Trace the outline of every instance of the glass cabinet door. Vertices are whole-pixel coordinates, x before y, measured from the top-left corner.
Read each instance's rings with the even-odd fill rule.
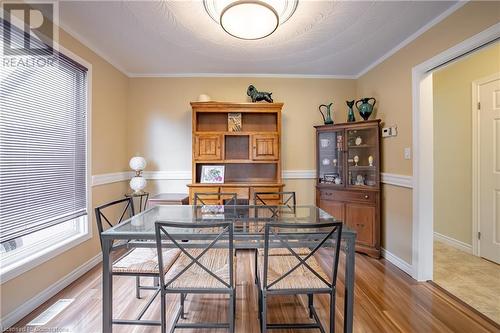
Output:
[[[379,162],[378,149],[378,127],[373,127],[369,128],[362,128],[347,130],[347,175],[346,181],[348,186],[353,187],[371,187],[376,188],[379,186],[378,169]]]
[[[327,131],[318,133],[318,178],[319,183],[334,184],[334,185],[343,186],[345,185],[344,159],[344,130],[339,130],[337,131]]]

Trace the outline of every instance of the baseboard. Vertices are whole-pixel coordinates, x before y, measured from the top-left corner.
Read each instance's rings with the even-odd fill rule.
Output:
[[[434,232],[434,240],[436,240],[451,246],[455,248],[465,252],[471,254],[473,253],[472,249],[472,245],[463,242],[450,237],[436,232]]]
[[[404,260],[395,255],[383,248],[381,248],[381,256],[407,274],[411,276],[413,275],[413,266]]]
[[[22,319],[45,302],[76,280],[91,269],[100,262],[102,261],[102,254],[100,253],[83,264],[68,274],[40,293],[36,295],[0,320],[0,325],[1,331],[4,331]]]

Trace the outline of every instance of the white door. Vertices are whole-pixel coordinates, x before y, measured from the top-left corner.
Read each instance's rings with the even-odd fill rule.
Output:
[[[479,217],[480,237],[479,246],[480,256],[497,263],[500,263],[500,78],[497,77],[478,86],[478,97],[480,105],[479,110],[479,126],[478,130],[479,136]]]

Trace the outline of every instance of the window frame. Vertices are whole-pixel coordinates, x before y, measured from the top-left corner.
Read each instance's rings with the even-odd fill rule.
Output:
[[[86,97],[86,124],[87,128],[86,139],[86,147],[87,151],[86,158],[86,188],[87,210],[86,218],[81,221],[83,231],[75,235],[71,233],[71,237],[62,241],[49,243],[46,247],[42,249],[36,248],[32,249],[32,252],[27,254],[23,252],[21,258],[14,264],[3,267],[0,258],[0,280],[2,284],[54,258],[88,240],[93,237],[92,224],[93,219],[92,210],[92,126],[92,65],[87,61],[54,41],[54,49],[65,56],[87,68]],[[75,219],[66,222],[79,220]]]

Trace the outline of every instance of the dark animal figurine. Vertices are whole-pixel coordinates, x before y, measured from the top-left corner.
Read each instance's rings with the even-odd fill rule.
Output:
[[[269,103],[273,103],[273,100],[271,96],[273,94],[270,92],[260,92],[252,85],[250,85],[247,90],[247,95],[251,97],[252,102],[265,101]]]

